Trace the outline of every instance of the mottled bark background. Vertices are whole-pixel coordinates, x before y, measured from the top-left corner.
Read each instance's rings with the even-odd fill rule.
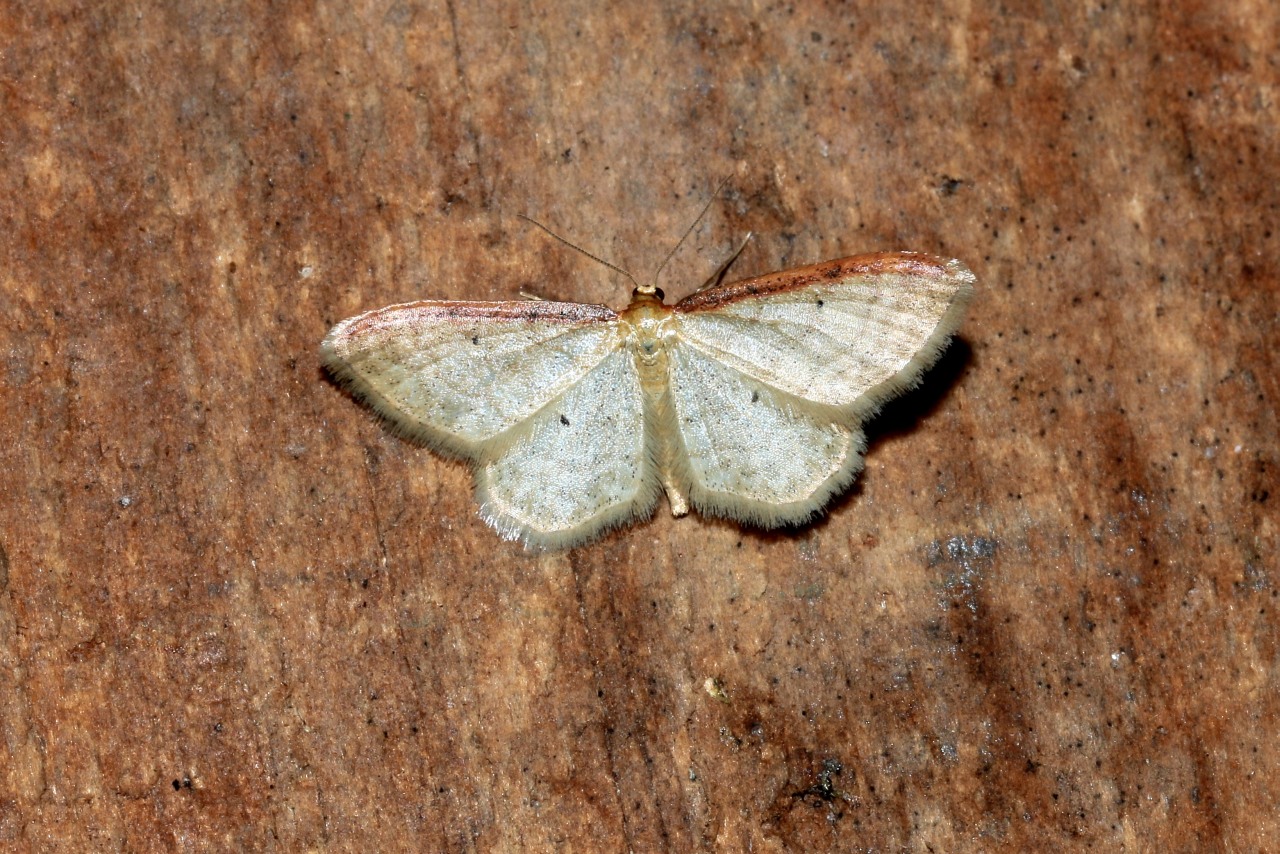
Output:
[[[1273,3],[916,3],[75,2],[2,0],[0,31],[0,846],[7,850],[838,851],[1261,851],[1280,838],[1277,545],[1280,14]],[[724,177],[729,186],[661,281],[670,298],[686,295],[752,230],[735,278],[869,250],[913,249],[962,258],[980,284],[961,336],[921,387],[873,422],[866,474],[815,526],[770,534],[668,513],[567,553],[528,555],[478,519],[466,468],[395,439],[319,370],[316,347],[331,323],[371,307],[423,297],[508,299],[523,291],[623,306],[631,285],[518,220],[527,213],[646,278]]]

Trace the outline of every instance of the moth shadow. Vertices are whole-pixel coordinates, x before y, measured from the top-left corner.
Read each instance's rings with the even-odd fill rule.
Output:
[[[972,360],[972,350],[966,341],[958,337],[952,339],[935,364],[921,375],[918,386],[887,402],[864,426],[868,449],[872,448],[884,438],[908,434],[916,428],[919,422],[935,412],[966,371]]]

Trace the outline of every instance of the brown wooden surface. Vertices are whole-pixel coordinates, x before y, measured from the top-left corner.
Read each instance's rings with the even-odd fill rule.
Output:
[[[0,7],[0,844],[5,850],[852,851],[1068,850],[1261,851],[1278,839],[1277,399],[1280,16],[1272,3],[819,4],[18,3]],[[868,250],[911,249],[961,257],[979,276],[979,292],[958,342],[921,388],[874,423],[866,475],[819,525],[771,535],[668,514],[567,553],[529,557],[478,520],[466,469],[394,439],[318,371],[317,344],[331,323],[364,309],[420,297],[513,299],[519,290],[622,306],[630,285],[515,219],[528,213],[646,278],[724,175],[730,186],[661,282],[671,298],[688,294],[750,229],[757,235],[733,270],[738,277]]]

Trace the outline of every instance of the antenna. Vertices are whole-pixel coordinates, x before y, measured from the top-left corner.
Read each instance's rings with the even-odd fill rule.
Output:
[[[538,227],[555,239],[602,265],[625,276],[635,285],[636,289],[644,293],[653,293],[654,286],[645,287],[640,284],[631,273],[619,266],[603,259],[557,234],[549,228],[536,220],[522,214],[515,214],[520,218]]]
[[[714,201],[718,198],[721,192],[732,176],[726,176],[719,184],[698,215],[658,267],[653,276],[653,285],[655,289],[660,275],[662,271],[705,215]]]

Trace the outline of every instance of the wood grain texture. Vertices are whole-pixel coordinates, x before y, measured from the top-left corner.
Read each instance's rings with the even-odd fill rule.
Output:
[[[1276,605],[1280,144],[1274,124],[1280,13],[1268,3],[1004,7],[993,4],[598,4],[90,3],[7,4],[0,18],[0,436],[0,848],[23,850],[815,851],[820,850],[1260,850],[1280,839]],[[732,271],[742,277],[862,252],[909,249],[965,260],[983,284],[957,341],[921,387],[872,422],[866,473],[819,525],[771,534],[665,514],[570,553],[530,558],[475,517],[467,469],[395,439],[321,375],[315,346],[333,322],[371,307],[425,298],[503,300],[520,292],[621,307],[630,287],[516,219],[526,213],[646,278],[724,174],[731,188],[659,283],[675,300],[690,293],[751,229],[757,235]]]

